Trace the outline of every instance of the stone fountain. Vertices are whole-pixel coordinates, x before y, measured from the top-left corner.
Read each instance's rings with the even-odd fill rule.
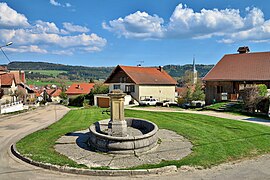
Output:
[[[90,131],[90,137],[88,143],[91,147],[99,151],[110,153],[120,153],[124,154],[129,153],[139,153],[151,150],[151,149],[157,145],[158,138],[156,134],[158,130],[157,125],[149,121],[141,119],[133,118],[124,118],[124,98],[126,94],[119,90],[115,90],[108,94],[111,100],[110,105],[111,105],[110,112],[111,117],[108,119],[99,121],[91,125],[89,129]]]

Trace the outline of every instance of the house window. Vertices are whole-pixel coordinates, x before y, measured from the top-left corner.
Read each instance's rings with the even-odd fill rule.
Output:
[[[113,85],[113,89],[120,89],[120,85]]]
[[[119,81],[120,79],[120,83],[124,83],[128,80],[127,79],[126,77],[120,77]]]
[[[223,86],[217,86],[217,92],[218,94],[223,92]]]
[[[126,85],[125,88],[125,92],[135,92],[135,90],[134,85]]]

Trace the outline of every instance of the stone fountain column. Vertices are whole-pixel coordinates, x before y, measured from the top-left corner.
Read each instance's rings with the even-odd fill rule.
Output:
[[[110,104],[111,112],[111,118],[108,125],[108,133],[110,136],[123,137],[127,136],[127,123],[124,118],[124,98],[126,94],[124,93],[120,90],[113,90],[112,92],[108,94],[110,98],[111,102]]]

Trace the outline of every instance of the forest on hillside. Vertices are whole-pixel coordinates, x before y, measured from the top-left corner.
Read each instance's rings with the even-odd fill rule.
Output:
[[[24,70],[26,73],[26,77],[28,80],[32,80],[48,78],[57,78],[64,79],[72,81],[82,81],[99,80],[106,79],[110,74],[115,67],[98,67],[78,66],[74,66],[68,65],[58,64],[43,62],[22,62],[16,61],[10,63],[7,65],[9,70]],[[166,65],[163,67],[165,71],[169,73],[173,78],[177,79],[185,75],[185,71],[190,71],[193,69],[192,64],[188,64],[184,65]],[[205,76],[214,65],[206,65],[200,64],[195,66],[198,72],[198,76],[201,77]],[[51,71],[55,71],[55,73],[50,74]]]

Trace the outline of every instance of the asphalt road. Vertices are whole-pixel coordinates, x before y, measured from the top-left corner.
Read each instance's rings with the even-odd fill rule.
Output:
[[[10,153],[10,146],[17,141],[26,135],[38,130],[46,127],[59,119],[70,110],[64,106],[56,105],[51,105],[39,109],[18,115],[8,116],[0,116],[0,179],[3,180],[7,179],[9,180],[18,179],[22,180],[27,179],[94,179],[100,179],[104,180],[109,179],[168,179],[172,180],[175,179],[247,179],[270,179],[270,155],[265,155],[254,159],[220,165],[211,169],[201,170],[196,170],[188,168],[183,168],[177,172],[168,174],[132,177],[105,177],[87,176],[68,174],[47,170],[30,165],[19,160]]]

